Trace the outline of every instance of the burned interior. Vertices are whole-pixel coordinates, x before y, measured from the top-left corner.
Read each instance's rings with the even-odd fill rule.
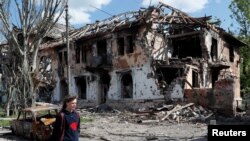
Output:
[[[53,98],[58,101],[64,93],[67,75],[67,65],[70,65],[71,74],[70,79],[74,79],[69,86],[70,93],[76,93],[80,99],[79,106],[90,105],[97,105],[103,103],[118,107],[129,107],[138,108],[139,105],[147,105],[148,100],[152,101],[160,99],[164,101],[176,101],[183,100],[194,101],[205,106],[218,109],[227,109],[227,113],[232,113],[236,107],[235,103],[241,103],[240,91],[236,87],[240,86],[239,77],[240,67],[236,64],[240,62],[239,48],[245,45],[222,29],[209,23],[211,16],[199,17],[192,17],[181,11],[164,3],[160,2],[159,5],[150,7],[136,11],[122,13],[106,19],[70,31],[70,51],[68,54],[63,40],[57,39],[53,42],[45,43],[40,51],[41,54],[46,52],[46,49],[51,48],[58,54],[58,59],[53,60],[57,65],[53,66],[53,70],[58,70],[57,83],[54,93],[60,95]],[[69,56],[71,62],[66,63]],[[200,101],[205,98],[206,100]]]

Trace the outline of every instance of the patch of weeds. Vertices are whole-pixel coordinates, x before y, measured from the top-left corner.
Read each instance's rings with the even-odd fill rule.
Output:
[[[93,122],[94,121],[93,117],[86,117],[82,116],[80,117],[81,123],[86,123]]]
[[[3,127],[10,126],[10,121],[8,120],[0,120],[0,127]]]

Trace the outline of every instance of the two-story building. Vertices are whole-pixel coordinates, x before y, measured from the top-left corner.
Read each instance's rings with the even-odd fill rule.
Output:
[[[43,44],[39,53],[40,58],[48,57],[51,59],[52,69],[56,83],[53,93],[53,101],[60,101],[68,92],[79,96],[79,106],[92,106],[104,103],[119,108],[127,108],[136,110],[142,106],[149,106],[157,104],[160,102],[181,100],[190,101],[232,114],[236,107],[241,105],[240,86],[240,64],[242,60],[239,55],[239,48],[245,45],[234,37],[226,32],[222,29],[209,23],[210,17],[203,17],[195,18],[181,11],[163,3],[159,3],[157,7],[151,7],[132,12],[126,12],[92,24],[88,24],[80,29],[70,31],[69,39],[70,45],[68,52],[66,45],[65,38],[55,38]],[[70,75],[68,80],[68,70]]]

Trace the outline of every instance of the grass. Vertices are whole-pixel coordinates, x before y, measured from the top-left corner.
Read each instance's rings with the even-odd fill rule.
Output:
[[[10,126],[10,121],[8,120],[0,120],[0,127],[3,127]]]
[[[82,116],[80,117],[81,123],[86,123],[93,122],[95,120],[91,117],[86,117]]]

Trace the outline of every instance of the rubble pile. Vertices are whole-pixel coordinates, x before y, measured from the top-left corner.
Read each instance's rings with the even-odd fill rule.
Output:
[[[196,105],[193,103],[183,103],[174,102],[176,103],[166,104],[156,105],[152,107],[144,107],[140,108],[137,112],[133,112],[123,109],[120,111],[109,106],[105,104],[102,104],[92,108],[85,109],[81,109],[79,112],[83,115],[89,117],[94,117],[96,118],[100,116],[102,118],[106,117],[107,120],[116,121],[119,123],[129,123],[144,124],[151,123],[155,124],[162,123],[171,123],[175,124],[187,122],[202,123],[207,123],[211,122],[210,120],[214,121],[218,124],[249,124],[250,116],[244,115],[237,115],[233,117],[225,117],[204,107],[200,105]]]
[[[204,122],[210,117],[214,114],[211,110],[205,108],[199,105],[194,105],[194,103],[189,103],[184,105],[178,104],[163,105],[162,107],[155,108],[151,108],[147,110],[145,109],[141,109],[137,112],[129,115],[130,116],[124,117],[123,116],[123,120],[127,120],[132,121],[139,123],[156,123],[164,121],[167,121],[172,123],[187,122],[193,121],[198,122]]]

